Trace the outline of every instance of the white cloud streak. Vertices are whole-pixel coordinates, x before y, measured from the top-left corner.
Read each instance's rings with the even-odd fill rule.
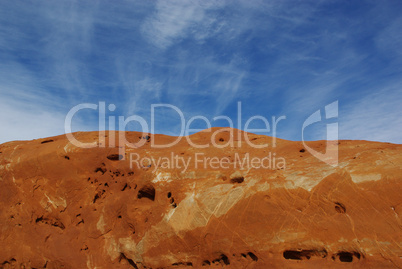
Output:
[[[215,20],[207,15],[208,10],[217,8],[222,6],[223,1],[188,1],[178,0],[168,1],[158,0],[156,6],[156,12],[146,20],[142,26],[142,31],[145,36],[151,43],[160,48],[167,48],[175,42],[185,37],[189,34],[194,33],[197,39],[202,39],[208,36],[206,29],[208,30],[209,25],[213,24]],[[199,31],[200,27],[204,29],[204,31]],[[191,30],[196,27],[197,31]]]
[[[364,96],[356,102],[349,104],[341,111],[340,118],[340,129],[339,134],[342,139],[352,139],[389,142],[398,143],[402,143],[402,106],[402,80],[392,85],[379,89],[375,89],[371,94]]]

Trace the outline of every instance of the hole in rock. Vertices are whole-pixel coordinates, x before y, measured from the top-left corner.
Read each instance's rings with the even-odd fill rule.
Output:
[[[100,197],[99,194],[96,194],[93,200],[93,203],[95,203],[97,199],[101,198]]]
[[[45,140],[41,142],[41,144],[50,143],[50,142],[54,142],[54,140],[50,139],[49,140]]]
[[[258,257],[253,253],[251,252],[249,252],[247,253],[250,258],[255,261],[258,261]]]
[[[171,198],[171,192],[168,192],[167,194],[167,198]]]
[[[295,250],[287,250],[283,252],[283,256],[285,259],[294,260],[308,260],[313,256],[318,256],[324,258],[327,256],[327,251],[325,250],[299,250],[301,251]]]
[[[173,263],[172,266],[188,266],[192,267],[193,266],[192,262],[176,262],[178,263]]]
[[[17,268],[15,267],[14,267],[16,262],[16,259],[12,258],[9,260],[7,260],[0,264],[1,265],[6,266],[7,264],[7,267],[0,267],[1,268]],[[8,266],[12,265],[11,266],[11,267]]]
[[[305,152],[305,149],[300,149],[299,152],[301,152],[301,153]]]
[[[65,228],[64,224],[59,220],[57,219],[53,219],[45,218],[42,216],[37,218],[36,218],[35,222],[38,223],[42,223],[56,227],[60,228],[60,229],[64,230]]]
[[[231,183],[240,183],[244,182],[244,177],[240,176],[242,177],[235,177],[230,180]]]
[[[100,191],[97,193],[96,194],[94,197],[93,202],[94,204],[99,198],[103,197],[102,196],[105,192],[105,190],[101,190],[103,191]]]
[[[70,160],[70,157],[68,156],[64,156],[65,159]]]
[[[352,255],[349,253],[340,253],[339,256],[339,260],[342,262],[352,262],[353,260],[353,255]]]
[[[298,260],[302,260],[302,256],[300,251],[284,251],[283,256],[285,259]],[[308,259],[310,258],[309,256]]]
[[[212,261],[212,263],[222,263],[226,265],[229,265],[230,263],[229,259],[228,258],[225,254],[221,254],[219,258]]]
[[[94,170],[95,173],[100,172],[103,174],[107,171],[106,168],[99,167]]]
[[[353,262],[354,257],[358,259],[362,258],[361,257],[360,253],[356,252],[352,252],[340,251],[342,252],[338,252],[336,255],[342,263],[343,262]]]
[[[343,203],[335,202],[335,210],[339,213],[346,213],[346,207],[342,204]]]
[[[127,182],[121,190],[122,191],[126,190],[127,187],[129,187],[128,184]]]
[[[60,221],[58,220],[54,220],[51,224],[52,226],[57,227],[63,230],[65,229],[65,228],[64,224]]]
[[[107,156],[108,159],[114,161],[118,161],[123,159],[123,156],[118,154],[111,154]]]
[[[139,199],[146,198],[147,198],[153,201],[155,200],[155,188],[151,185],[144,185],[139,191],[137,196]]]
[[[220,143],[221,142],[222,142],[226,141],[222,138],[219,138]]]
[[[206,266],[211,264],[209,260],[204,260],[202,264],[202,266]]]

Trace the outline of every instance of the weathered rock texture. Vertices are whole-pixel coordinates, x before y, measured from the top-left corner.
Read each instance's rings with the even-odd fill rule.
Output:
[[[184,138],[177,145],[164,149],[151,147],[152,141],[158,144],[174,141],[175,137],[152,135],[145,137],[135,132],[126,132],[127,139],[134,143],[145,139],[145,145],[139,148],[126,148],[123,161],[118,146],[109,147],[112,134],[106,134],[106,144],[100,144],[98,132],[76,133],[75,137],[80,141],[97,142],[99,147],[84,149],[73,146],[65,136],[22,142],[11,142],[0,145],[0,268],[196,268],[222,267],[235,268],[344,268],[387,268],[402,267],[402,145],[362,141],[339,141],[339,166],[332,167],[317,159],[304,149],[302,143],[278,139],[274,148],[270,137],[248,134],[248,138],[255,144],[269,143],[268,147],[257,149],[250,147],[244,141],[243,133],[222,130],[214,138],[220,146],[233,141],[233,146],[197,149],[190,146]],[[143,162],[141,167],[130,167],[130,153],[156,158],[176,156],[191,159],[186,171],[181,167],[158,167],[153,163]],[[271,152],[271,161],[284,159],[286,167],[274,166],[270,169],[234,166],[237,153],[242,159],[248,152],[250,158],[267,156]],[[196,152],[202,157],[217,156],[229,164],[227,168],[204,168],[200,161],[196,167],[194,160]],[[195,144],[211,143],[211,133],[204,131],[190,136]],[[326,141],[308,142],[316,150],[324,150]]]

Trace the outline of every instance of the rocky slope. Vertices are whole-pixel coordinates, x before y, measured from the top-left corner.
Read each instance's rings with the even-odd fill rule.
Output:
[[[275,148],[270,137],[218,129],[212,129],[221,131],[215,135],[206,131],[190,136],[193,143],[200,145],[215,141],[220,148],[211,146],[200,149],[190,146],[186,138],[170,148],[154,148],[151,143],[161,144],[175,141],[175,137],[156,135],[145,136],[135,132],[126,132],[127,141],[145,144],[137,148],[119,148],[118,134],[107,133],[105,138],[96,132],[74,133],[79,141],[94,142],[97,147],[89,148],[74,147],[64,135],[45,139],[11,142],[0,145],[0,268],[207,268],[211,267],[246,268],[389,268],[402,267],[402,145],[362,141],[339,141],[339,166],[332,167],[312,156],[301,143],[278,139]],[[263,159],[266,167],[259,168],[243,162],[247,156],[256,162]],[[308,142],[311,148],[324,151],[325,141]],[[268,143],[268,147],[257,149],[246,144],[245,137],[257,145]]]

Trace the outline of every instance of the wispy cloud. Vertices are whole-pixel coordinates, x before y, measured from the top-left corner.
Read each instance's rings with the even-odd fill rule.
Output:
[[[347,139],[370,140],[398,143],[402,143],[402,116],[402,110],[401,106],[402,100],[402,81],[397,81],[397,82],[382,88],[374,88],[369,95],[364,96],[359,100],[353,103],[349,103],[342,109],[340,117],[340,128],[339,132],[342,139]]]
[[[161,0],[156,2],[156,10],[151,16],[146,19],[142,26],[142,31],[146,38],[153,44],[160,48],[165,48],[177,41],[190,35],[194,36],[197,39],[203,39],[207,37],[211,26],[215,21],[213,17],[208,15],[208,10],[220,8],[223,2],[217,1],[183,1],[179,0],[169,1],[163,1]]]

